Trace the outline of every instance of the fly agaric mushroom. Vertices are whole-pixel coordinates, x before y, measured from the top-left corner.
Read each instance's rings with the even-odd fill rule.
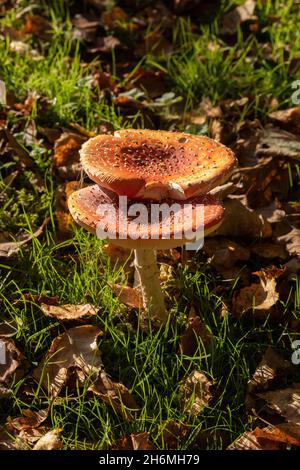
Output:
[[[206,193],[215,187],[223,184],[230,176],[236,163],[235,157],[232,151],[223,145],[205,136],[196,136],[185,133],[161,131],[128,129],[115,132],[114,135],[100,135],[88,140],[82,147],[80,152],[82,165],[89,177],[99,185],[110,189],[119,195],[125,195],[133,199],[148,199],[159,200],[168,198],[178,200],[185,200],[193,196]]]
[[[87,141],[80,151],[83,168],[96,185],[85,188],[73,193],[68,200],[69,209],[75,221],[87,229],[117,245],[132,248],[135,252],[135,265],[140,281],[144,306],[151,316],[165,322],[168,317],[159,281],[159,276],[154,251],[156,249],[166,249],[182,245],[191,240],[190,235],[195,233],[195,239],[201,224],[202,236],[214,231],[222,221],[223,207],[217,198],[205,194],[214,187],[222,184],[229,178],[236,162],[235,156],[231,150],[211,139],[179,132],[173,132],[131,129],[118,131],[113,135],[100,135]],[[155,201],[162,201],[169,210],[177,200],[177,218],[172,211],[166,212],[162,220],[151,221],[152,208]],[[137,202],[143,200],[144,216],[143,221],[132,220],[131,210]],[[203,217],[200,223],[196,216],[199,205],[204,209]],[[121,203],[121,195],[130,199],[125,211]],[[186,220],[184,210],[187,204],[193,210]],[[102,210],[108,207],[115,209],[108,218]],[[166,235],[165,227],[170,231]],[[188,231],[189,237],[185,236]]]
[[[162,324],[166,321],[168,316],[160,285],[159,276],[154,249],[167,249],[182,245],[191,240],[186,234],[197,234],[199,228],[204,229],[204,234],[208,234],[217,228],[221,222],[224,209],[216,197],[205,195],[196,196],[185,201],[177,201],[176,205],[177,211],[175,218],[173,211],[165,211],[163,220],[158,220],[156,224],[151,221],[152,201],[142,201],[147,215],[143,220],[131,219],[130,213],[137,201],[129,200],[125,212],[120,203],[120,198],[113,192],[97,185],[93,185],[72,193],[68,200],[69,209],[75,221],[80,225],[92,232],[105,235],[113,243],[119,246],[127,247],[135,250],[135,267],[139,277],[143,300],[143,305],[153,319],[158,319]],[[196,216],[196,208],[200,206],[204,208],[203,218],[199,221]],[[175,205],[173,200],[164,200],[163,204],[170,208]],[[191,208],[190,217],[186,219],[185,207]],[[101,211],[101,207],[106,209]]]

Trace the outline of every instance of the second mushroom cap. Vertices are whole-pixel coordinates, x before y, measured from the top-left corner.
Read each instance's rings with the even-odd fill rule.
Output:
[[[120,195],[125,195],[133,199],[146,199],[159,200],[167,198],[179,200],[184,200],[196,195],[203,194],[226,181],[230,175],[236,163],[235,156],[231,150],[219,143],[207,137],[190,135],[188,133],[129,129],[117,131],[114,135],[100,135],[91,139],[83,145],[81,152],[81,160],[84,169],[91,179],[100,185],[109,189]]]

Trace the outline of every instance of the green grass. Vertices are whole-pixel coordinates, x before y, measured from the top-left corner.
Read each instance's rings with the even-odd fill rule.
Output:
[[[46,189],[40,194],[31,183],[31,171],[25,171],[9,186],[2,180],[16,168],[16,159],[1,162],[0,201],[0,228],[16,234],[21,230],[34,230],[47,216],[51,219],[42,238],[34,240],[13,259],[1,261],[0,303],[2,316],[16,320],[19,329],[14,339],[32,367],[38,364],[48,349],[52,339],[65,330],[61,323],[44,316],[38,305],[25,299],[24,293],[58,295],[61,303],[89,302],[101,307],[95,321],[105,333],[99,343],[106,371],[117,381],[124,383],[136,398],[141,410],[137,419],[128,423],[108,406],[82,388],[72,392],[67,389],[59,399],[49,402],[48,397],[37,392],[37,384],[32,383],[35,396],[23,394],[28,376],[13,384],[13,399],[0,401],[0,419],[3,424],[9,416],[19,416],[24,408],[36,410],[50,406],[49,423],[63,429],[61,437],[66,448],[108,448],[121,436],[137,431],[148,431],[153,442],[160,448],[165,448],[161,441],[164,422],[171,419],[189,424],[190,436],[180,443],[181,449],[196,448],[199,431],[210,431],[212,436],[206,447],[219,449],[239,436],[249,425],[245,407],[246,384],[267,347],[271,345],[289,359],[292,352],[290,345],[293,336],[286,326],[284,314],[289,311],[299,320],[300,314],[300,293],[299,278],[292,285],[288,301],[281,306],[283,317],[279,324],[268,318],[263,324],[256,319],[236,320],[230,314],[221,319],[219,314],[221,299],[212,290],[221,284],[230,300],[239,286],[239,281],[233,286],[216,275],[203,254],[197,254],[197,269],[191,264],[176,267],[174,289],[181,292],[178,297],[172,297],[173,290],[166,291],[173,305],[173,320],[165,330],[144,333],[141,328],[135,328],[129,318],[127,310],[113,295],[108,282],[125,281],[124,272],[111,266],[99,240],[77,228],[72,238],[62,242],[57,240],[53,215],[54,194],[59,182],[52,170],[51,155],[42,142],[25,147],[45,179]],[[291,2],[258,2],[257,11],[263,26],[258,35],[245,37],[240,29],[234,47],[229,47],[219,33],[218,17],[237,2],[223,2],[216,20],[192,32],[188,21],[180,20],[173,33],[174,53],[170,56],[149,54],[140,61],[147,67],[165,71],[169,91],[182,98],[185,110],[193,109],[204,95],[216,104],[223,99],[249,96],[247,109],[241,112],[240,119],[259,117],[264,122],[267,118],[271,98],[276,98],[282,108],[290,106],[291,82],[300,76],[300,72],[291,73],[289,66],[292,60],[298,58],[300,49],[299,14]],[[40,96],[30,114],[25,119],[9,109],[8,124],[18,141],[24,146],[24,121],[34,119],[38,126],[57,128],[76,122],[89,130],[97,131],[101,124],[109,122],[115,129],[131,126],[142,126],[143,120],[138,112],[128,116],[102,97],[100,91],[90,86],[94,63],[82,67],[82,44],[72,39],[70,18],[63,2],[54,2],[51,11],[42,3],[37,12],[47,14],[53,29],[53,40],[47,43],[30,36],[24,40],[40,53],[37,59],[29,53],[22,55],[11,51],[9,39],[0,41],[0,79],[5,81],[8,91],[14,94],[19,102],[23,102],[29,91]],[[214,381],[213,398],[209,406],[196,418],[192,418],[180,409],[180,384],[183,378],[195,369],[203,371]],[[190,358],[179,354],[179,342],[191,304],[191,300],[213,335],[212,347],[206,350],[200,340],[196,353]],[[265,58],[260,40],[264,36],[273,46],[274,63]],[[7,26],[19,26],[20,22],[13,10],[0,23]],[[277,14],[281,22],[271,23],[268,16]],[[256,261],[251,259],[249,264],[253,271],[257,268]],[[175,125],[180,128],[184,125],[183,115]],[[167,127],[166,121],[162,115],[158,122]],[[300,381],[300,370],[292,381]],[[124,77],[114,77],[123,84]],[[114,59],[118,63],[118,51]]]

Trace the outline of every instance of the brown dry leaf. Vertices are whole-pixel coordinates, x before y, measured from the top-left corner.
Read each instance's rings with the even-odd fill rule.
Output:
[[[52,28],[50,23],[44,18],[38,15],[26,15],[26,21],[21,31],[22,34],[32,34],[46,41],[51,39],[52,35]]]
[[[36,444],[34,445],[33,450],[58,450],[62,448],[63,444],[59,437],[59,433],[63,430],[59,429],[53,429],[40,438]]]
[[[79,152],[82,145],[87,139],[87,137],[70,131],[66,131],[61,134],[58,140],[56,140],[54,147],[54,154],[53,158],[55,168],[69,166],[73,164],[78,163],[80,159]]]
[[[75,368],[81,374],[79,378],[83,380],[96,378],[103,367],[100,352],[97,346],[97,337],[103,333],[98,327],[91,325],[84,325],[69,329],[64,333],[53,340],[50,348],[43,361],[34,371],[33,375],[36,380],[41,382],[44,387],[52,397],[58,396],[63,386],[67,383],[70,373],[70,368]]]
[[[206,254],[211,258],[211,262],[212,266],[216,268],[216,270],[221,272],[232,267],[239,261],[247,261],[250,257],[250,251],[246,248],[239,244],[234,241],[230,240],[226,238],[219,238],[206,239],[203,248]]]
[[[269,114],[269,117],[274,121],[286,128],[295,132],[298,133],[300,132],[300,107],[295,107],[287,109],[276,111]]]
[[[115,382],[110,379],[103,370],[99,375],[98,379],[88,389],[95,394],[105,402],[112,406],[112,407],[116,412],[121,414],[126,420],[130,421],[133,419],[132,412],[137,412],[139,409],[134,397],[131,394],[128,389],[124,384]]]
[[[259,256],[260,257],[267,259],[271,259],[278,258],[282,260],[286,260],[288,256],[288,254],[285,248],[281,245],[276,244],[271,242],[264,241],[260,241],[251,247],[251,252]]]
[[[276,233],[275,236],[275,240],[279,243],[285,245],[286,250],[292,255],[300,255],[300,229],[294,227],[287,222],[284,224],[282,224],[283,234],[281,233],[276,236]]]
[[[0,338],[0,355],[1,359],[0,364],[0,383],[4,384],[7,383],[16,370],[20,366],[22,359],[23,361],[23,356],[16,346],[13,340],[6,338]]]
[[[46,409],[37,411],[33,411],[29,409],[25,409],[21,411],[23,415],[22,417],[11,419],[10,417],[8,420],[9,425],[15,429],[19,431],[24,430],[36,428],[47,419],[50,410]]]
[[[173,52],[173,48],[172,44],[169,40],[165,38],[161,32],[157,31],[151,31],[145,35],[145,42],[137,46],[136,51],[137,55],[144,55],[150,52],[155,55],[159,55],[163,53],[165,54],[169,54]]]
[[[10,398],[13,394],[12,390],[8,388],[2,384],[0,382],[0,399],[3,398],[8,399],[6,398]]]
[[[110,35],[106,35],[108,36],[101,37],[97,37],[95,41],[88,49],[87,47],[87,52],[93,54],[101,53],[105,54],[109,54],[116,48],[122,45],[119,39],[114,36]]]
[[[206,407],[207,407],[209,402],[212,397],[210,390],[210,388],[213,384],[211,380],[207,378],[204,373],[196,370],[194,370],[189,376],[185,378],[181,386],[182,402],[183,410],[191,415],[196,416]]]
[[[108,29],[113,29],[117,27],[122,22],[127,21],[128,17],[126,13],[122,8],[118,6],[114,6],[111,10],[103,12],[101,16],[101,21],[104,26]]]
[[[125,436],[119,439],[113,447],[113,450],[130,450],[155,450],[155,448],[153,444],[149,441],[149,433],[147,432],[142,432],[138,433],[133,433],[127,436]]]
[[[48,217],[43,223],[36,231],[32,233],[28,233],[17,236],[14,241],[5,240],[0,242],[0,258],[3,257],[8,258],[15,254],[19,251],[21,246],[25,245],[31,241],[34,237],[38,237],[42,234],[45,227],[50,220]]]
[[[96,316],[99,309],[91,304],[77,305],[72,304],[56,305],[50,305],[41,303],[41,309],[45,315],[60,320],[75,320],[80,319],[84,317]]]
[[[253,393],[259,390],[265,390],[269,387],[271,382],[275,379],[278,373],[285,371],[291,368],[290,362],[284,359],[276,352],[271,348],[273,347],[268,347],[252,377],[248,382],[248,386],[247,389],[248,393]]]
[[[127,306],[132,308],[141,309],[143,306],[143,301],[140,293],[134,288],[127,286],[123,286],[119,284],[115,284],[111,286],[111,287],[115,295],[119,298],[120,302],[124,303]]]
[[[291,387],[284,389],[273,391],[268,391],[264,393],[259,393],[258,396],[267,402],[268,406],[283,417],[288,421],[296,424],[300,424],[300,384],[296,383]]]
[[[237,450],[248,450],[252,451],[267,450],[281,450],[281,443],[268,440],[264,440],[264,442],[260,442],[260,440],[255,436],[254,432],[246,432],[235,441],[235,442],[230,445],[227,449],[232,451]]]
[[[127,248],[119,247],[111,243],[107,244],[103,246],[103,251],[109,256],[110,260],[113,265],[121,266],[127,262],[133,256],[133,252]]]
[[[263,318],[270,313],[279,299],[279,294],[276,289],[276,279],[285,271],[275,268],[271,268],[253,273],[259,277],[259,284],[255,283],[241,289],[239,292],[235,293],[233,300],[233,308],[235,315],[242,315],[248,312],[253,311],[255,315]]]
[[[165,78],[165,73],[161,71],[153,70],[147,70],[141,67],[133,74],[134,75],[130,74],[130,81],[127,83],[126,88],[128,90],[134,87],[138,87],[146,91],[149,98],[154,99],[164,94],[166,90],[164,76]]]
[[[181,335],[180,342],[180,354],[191,357],[195,354],[198,348],[199,343],[203,343],[204,348],[206,349],[210,346],[212,342],[213,336],[212,334],[204,323],[199,316],[192,316],[188,321],[187,326],[185,332]]]
[[[100,25],[100,21],[97,17],[90,19],[80,14],[76,14],[72,19],[73,29],[72,39],[78,39],[86,41],[91,42],[95,39],[97,31]]]
[[[265,428],[254,428],[253,434],[260,440],[269,440],[275,442],[279,442],[287,444],[292,445],[300,446],[300,425],[296,425],[288,423],[284,423],[274,426],[269,426]]]
[[[272,126],[267,126],[264,130],[259,141],[256,151],[257,156],[269,156],[276,157],[289,158],[300,161],[300,137],[292,133]]]
[[[170,420],[162,424],[164,425],[161,438],[162,440],[162,445],[169,450],[177,450],[179,445],[181,445],[187,438],[190,430],[188,425],[174,420]]]
[[[18,329],[18,324],[13,320],[11,321],[5,321],[1,323],[0,324],[0,338],[4,338],[4,337],[8,338],[13,336],[17,333]]]
[[[215,233],[215,235],[221,235],[229,237],[233,236],[236,237],[261,237],[266,238],[271,236],[272,230],[270,223],[261,216],[247,206],[246,196],[229,196],[224,202],[225,210],[224,219],[220,227]]]
[[[230,12],[224,15],[221,30],[220,29],[221,34],[235,34],[239,26],[245,22],[251,20],[255,20],[258,18],[254,14],[256,4],[256,0],[246,0],[244,4],[240,5]]]
[[[37,295],[30,292],[23,294],[24,300],[29,302],[33,302],[39,305],[43,304],[52,305],[56,305],[59,301],[59,295],[51,296],[40,294]],[[19,300],[16,302],[20,302]],[[23,301],[23,299],[20,300]]]

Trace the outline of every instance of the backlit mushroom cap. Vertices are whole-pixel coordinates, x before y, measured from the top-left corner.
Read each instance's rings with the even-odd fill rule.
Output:
[[[186,236],[187,230],[196,232],[202,224],[205,236],[216,229],[222,221],[224,209],[216,197],[209,195],[202,195],[183,201],[164,200],[159,203],[155,201],[141,201],[127,200],[127,206],[122,207],[119,197],[111,191],[97,185],[93,185],[72,193],[68,200],[68,205],[72,216],[77,223],[90,231],[99,235],[99,227],[104,232],[112,243],[133,249],[143,248],[148,249],[167,249],[182,245],[193,240],[190,235]],[[156,224],[151,217],[153,206],[160,207],[165,204],[166,211],[158,220]],[[204,209],[202,220],[197,217],[197,205],[203,205]],[[142,205],[146,216],[142,220],[137,218],[142,214],[139,210]],[[177,209],[175,213],[168,209],[172,206]],[[191,212],[183,212],[187,206]],[[132,240],[132,234],[138,238]]]
[[[80,154],[83,167],[91,179],[101,186],[110,189],[119,195],[125,195],[133,199],[148,199],[159,200],[168,198],[180,200],[184,200],[199,194],[204,194],[213,188],[222,184],[229,178],[236,163],[235,157],[232,151],[223,145],[207,137],[175,132],[130,129],[117,131],[114,135],[100,135],[87,141],[82,147]]]

